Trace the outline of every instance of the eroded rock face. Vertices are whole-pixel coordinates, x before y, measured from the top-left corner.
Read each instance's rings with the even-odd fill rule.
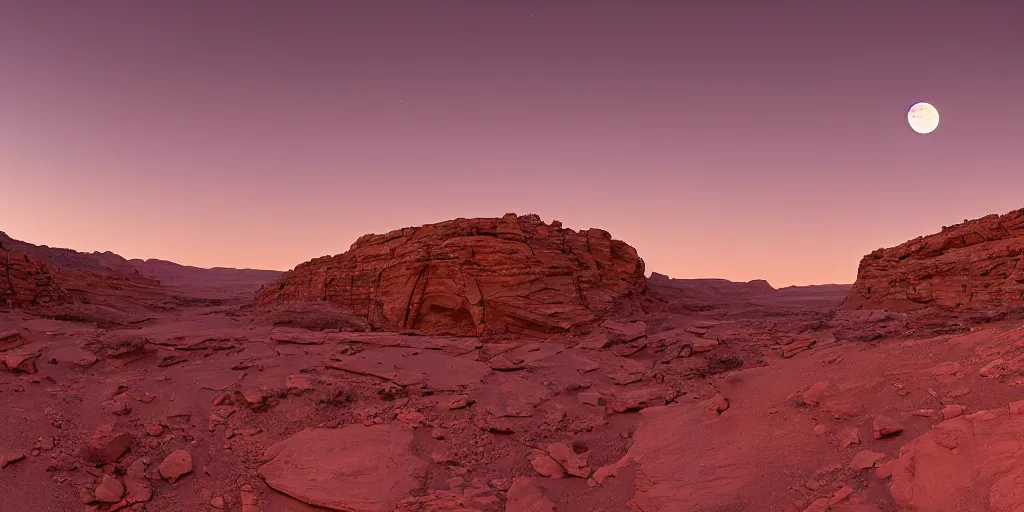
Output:
[[[14,307],[41,308],[73,302],[71,294],[57,283],[46,265],[42,262],[26,254],[6,250],[0,245],[0,306],[5,305]]]
[[[461,219],[359,238],[347,253],[331,257],[322,257],[300,265],[278,280],[261,288],[255,298],[256,307],[272,307],[289,302],[328,301],[366,319],[374,327],[389,330],[414,329],[429,333],[476,335],[486,332],[525,331],[557,332],[590,322],[616,306],[638,300],[645,287],[644,266],[635,249],[598,228],[579,232],[563,228],[557,221],[547,225],[537,216],[508,214],[499,219]]]
[[[843,310],[888,310],[894,312],[907,312],[931,308],[943,311],[991,311],[1013,306],[1024,306],[1024,265],[1020,262],[1024,254],[1024,209],[1001,215],[991,215],[951,227],[944,227],[940,233],[914,239],[896,247],[877,250],[862,258],[856,281],[843,306]]]

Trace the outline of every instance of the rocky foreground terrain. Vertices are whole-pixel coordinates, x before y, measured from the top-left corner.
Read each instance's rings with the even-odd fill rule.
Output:
[[[1012,511],[1024,508],[1024,394],[1024,326],[1015,316],[1016,264],[1024,244],[1017,213],[980,219],[865,257],[856,284],[775,289],[764,281],[682,280],[656,274],[647,279],[637,251],[600,230],[578,232],[529,216],[461,220],[362,238],[344,255],[315,259],[288,273],[204,269],[41,247],[0,237],[0,507],[12,511],[462,511],[557,512],[582,511]]]

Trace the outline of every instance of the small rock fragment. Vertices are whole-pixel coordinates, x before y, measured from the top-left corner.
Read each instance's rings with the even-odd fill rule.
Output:
[[[129,474],[124,477],[124,484],[127,494],[124,498],[131,503],[146,502],[150,500],[152,496],[152,491],[147,480],[142,475]]]
[[[1010,414],[1024,414],[1024,400],[1010,402],[1008,406]]]
[[[961,415],[965,412],[966,408],[965,406],[957,404],[953,404],[945,407],[942,410],[942,415],[944,420],[948,420],[957,417]]]
[[[115,477],[108,475],[104,475],[100,484],[94,491],[94,495],[97,501],[108,503],[118,503],[124,495],[125,489],[123,484]]]
[[[850,469],[859,470],[869,469],[875,466],[877,462],[884,458],[886,454],[871,451],[869,450],[862,450],[855,455],[849,465]]]
[[[421,413],[416,411],[409,412],[404,412],[397,415],[397,419],[401,422],[411,427],[415,428],[423,424],[425,420],[425,416]]]
[[[843,449],[854,444],[859,444],[861,441],[859,430],[853,427],[844,429],[840,437],[839,448]]]
[[[707,407],[707,411],[715,413],[719,415],[730,408],[729,400],[720,393],[716,393],[710,400]]]
[[[819,405],[820,402],[828,388],[830,382],[826,381],[821,381],[812,385],[807,389],[798,395],[796,399],[798,405],[801,405],[813,407]]]
[[[591,470],[588,466],[586,460],[575,452],[572,448],[563,443],[553,443],[548,446],[548,454],[563,467],[568,474],[582,478],[586,478],[591,475]]]
[[[115,430],[115,425],[109,423],[98,426],[89,441],[87,449],[88,455],[90,460],[97,463],[104,463],[108,464],[116,462],[124,453],[128,451],[134,442],[134,438],[131,434]]]
[[[895,420],[886,416],[881,415],[874,417],[873,424],[873,435],[874,439],[879,439],[899,435],[903,430],[902,424]]]
[[[40,439],[38,444],[40,449],[47,451],[52,450],[55,446],[55,439],[51,436],[47,436]]]
[[[118,416],[126,416],[132,412],[132,408],[126,401],[120,400],[115,400],[113,401],[109,401],[104,404],[104,412]]]
[[[961,365],[955,362],[945,362],[937,365],[928,370],[929,373],[934,376],[953,376],[962,372],[962,368]]]
[[[875,471],[876,476],[880,479],[886,479],[891,477],[895,466],[898,461],[899,460],[895,459],[886,462],[877,467]]]
[[[987,410],[982,410],[984,411],[979,411],[966,416],[967,419],[974,421],[989,421],[998,417],[993,411]]]
[[[853,489],[848,486],[843,486],[833,494],[832,498],[830,498],[828,504],[830,507],[835,505],[841,502],[846,499],[854,493]]]
[[[443,464],[452,463],[456,462],[450,454],[444,451],[436,451],[431,454],[431,460],[436,463]]]
[[[3,363],[11,371],[33,374],[37,373],[36,360],[40,355],[37,351],[32,353],[8,353],[4,356]]]
[[[240,493],[241,508],[243,512],[259,512],[256,506],[256,500],[254,492],[252,490],[252,486],[244,486]]]
[[[472,398],[468,395],[456,395],[452,400],[448,407],[451,410],[455,410],[464,408],[473,403]]]
[[[0,452],[0,469],[6,468],[8,466],[25,459],[26,457],[25,453],[13,452]]]
[[[179,449],[170,454],[160,463],[159,468],[160,475],[171,483],[175,483],[180,477],[191,472],[193,464],[192,456],[188,451]]]
[[[97,501],[95,496],[91,490],[87,488],[83,487],[79,489],[79,498],[83,504],[88,504],[93,503]]]
[[[562,466],[551,457],[539,450],[531,450],[528,459],[535,471],[540,475],[557,479],[565,476],[565,472]]]
[[[803,509],[803,512],[827,512],[829,508],[829,498],[819,498],[813,502],[807,507]]]
[[[979,370],[979,374],[981,377],[992,378],[996,378],[1002,375],[1005,370],[1004,363],[1006,362],[1000,358],[992,361]]]
[[[588,482],[592,480],[595,485],[602,485],[608,478],[617,476],[620,469],[624,468],[633,462],[633,457],[628,454],[616,462],[596,469]]]

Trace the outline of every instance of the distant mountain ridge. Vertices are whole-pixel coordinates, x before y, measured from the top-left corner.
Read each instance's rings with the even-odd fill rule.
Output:
[[[0,246],[8,251],[26,254],[60,269],[101,273],[111,273],[121,277],[147,280],[156,280],[160,284],[171,286],[188,285],[222,286],[243,285],[249,282],[262,284],[282,275],[283,271],[252,269],[238,269],[222,267],[205,268],[183,265],[166,260],[154,259],[127,259],[111,251],[86,253],[71,249],[50,247],[45,245],[37,245],[12,238],[4,232],[0,230]]]

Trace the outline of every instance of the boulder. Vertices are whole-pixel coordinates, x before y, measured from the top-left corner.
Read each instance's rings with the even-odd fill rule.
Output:
[[[160,464],[158,469],[161,476],[166,479],[171,483],[176,482],[179,478],[193,471],[193,459],[191,453],[185,450],[179,449],[169,454]]]
[[[109,464],[116,462],[121,456],[129,450],[134,443],[134,437],[129,433],[122,431],[116,429],[115,425],[111,424],[103,424],[96,428],[87,445],[87,452],[88,458],[91,462]]]
[[[94,492],[95,500],[105,503],[118,503],[124,495],[125,491],[124,485],[116,478],[109,475],[103,475],[101,482]]]

